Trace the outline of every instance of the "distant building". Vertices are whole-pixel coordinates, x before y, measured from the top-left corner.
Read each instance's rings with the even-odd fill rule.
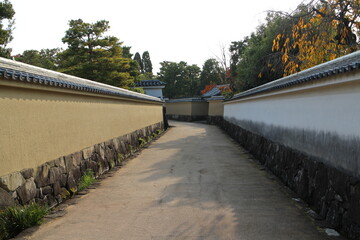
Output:
[[[203,99],[204,98],[207,98],[217,96],[221,96],[221,93],[224,91],[230,90],[230,84],[215,85],[215,83],[210,90],[202,94]]]
[[[159,80],[153,79],[155,80],[144,80],[140,82],[136,82],[136,87],[139,87],[144,89],[145,94],[163,99],[163,94],[162,89],[165,88],[166,83]]]

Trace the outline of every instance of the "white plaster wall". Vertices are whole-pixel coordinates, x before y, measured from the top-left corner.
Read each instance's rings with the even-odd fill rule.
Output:
[[[156,97],[163,98],[162,89],[163,88],[157,88],[159,89],[153,88],[151,89],[144,89],[145,93],[145,94]]]
[[[360,177],[360,70],[354,72],[342,74],[301,85],[297,85],[279,90],[251,96],[230,101],[224,103],[224,119],[254,133],[259,134],[268,139],[317,158],[326,163]]]
[[[335,84],[324,87],[319,87],[290,92],[283,94],[270,96],[263,98],[251,99],[247,100],[245,99],[238,102],[226,102],[224,108],[224,117],[227,119],[245,120],[288,128],[292,128],[330,132],[345,136],[343,135],[360,137],[360,75],[358,80],[341,84]]]

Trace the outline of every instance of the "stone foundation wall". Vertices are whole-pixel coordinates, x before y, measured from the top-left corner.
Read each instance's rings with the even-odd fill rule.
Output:
[[[222,124],[223,118],[222,116],[207,116],[207,123],[211,125],[218,125],[220,126]]]
[[[36,170],[31,168],[16,172],[0,177],[0,208],[16,203],[25,204],[35,201],[53,206],[60,203],[76,191],[79,180],[87,169],[91,169],[97,177],[108,171],[116,166],[121,166],[123,161],[142,146],[143,139],[146,139],[164,128],[163,123],[161,122],[119,137],[103,142],[66,156],[64,156],[41,165]]]
[[[225,130],[228,134],[238,142],[258,160],[277,176],[301,198],[306,201],[313,210],[317,213],[322,220],[326,220],[326,224],[330,227],[336,229],[344,235],[351,239],[360,239],[360,179],[336,168],[324,164],[321,160],[285,146],[269,140],[259,135],[255,134],[225,120],[219,123],[219,126]]]
[[[207,118],[207,116],[195,115],[196,116],[190,115],[178,115],[172,114],[168,114],[166,115],[168,119],[172,120],[185,121],[187,122],[198,121],[206,120]]]

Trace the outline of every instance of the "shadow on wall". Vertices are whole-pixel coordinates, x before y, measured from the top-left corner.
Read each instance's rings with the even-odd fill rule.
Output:
[[[359,239],[360,235],[360,207],[359,203],[360,195],[360,180],[337,168],[324,163],[320,159],[268,139],[258,134],[249,131],[229,122],[224,121],[221,126],[228,134],[238,142],[296,193],[300,197],[305,200],[318,215],[321,220],[326,220],[327,226],[334,228],[351,239]]]
[[[240,121],[233,118],[224,120],[226,120],[249,131],[260,135],[274,142],[280,143],[286,146],[304,153],[319,159],[329,165],[338,168],[347,173],[353,176],[360,177],[360,172],[359,164],[360,158],[360,139],[355,137],[342,137],[335,133],[320,131],[316,131],[293,128],[287,128],[244,120]]]

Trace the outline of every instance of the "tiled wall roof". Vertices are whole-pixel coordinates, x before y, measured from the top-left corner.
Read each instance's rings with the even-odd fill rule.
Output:
[[[144,80],[140,82],[136,82],[136,87],[143,87],[158,86],[165,86],[166,84],[166,83],[159,80]]]
[[[295,74],[276,80],[260,86],[237,94],[232,97],[229,101],[246,97],[251,96],[257,94],[285,88],[296,85],[313,81],[319,79],[355,70],[360,68],[360,51],[355,52],[322,64],[313,67]]]
[[[0,59],[0,81],[4,78],[10,80],[32,84],[45,85],[50,87],[68,89],[79,91],[124,97],[135,99],[158,102],[162,101],[158,98],[143,94],[112,86],[81,78],[45,69],[26,64],[12,60],[1,58]]]

